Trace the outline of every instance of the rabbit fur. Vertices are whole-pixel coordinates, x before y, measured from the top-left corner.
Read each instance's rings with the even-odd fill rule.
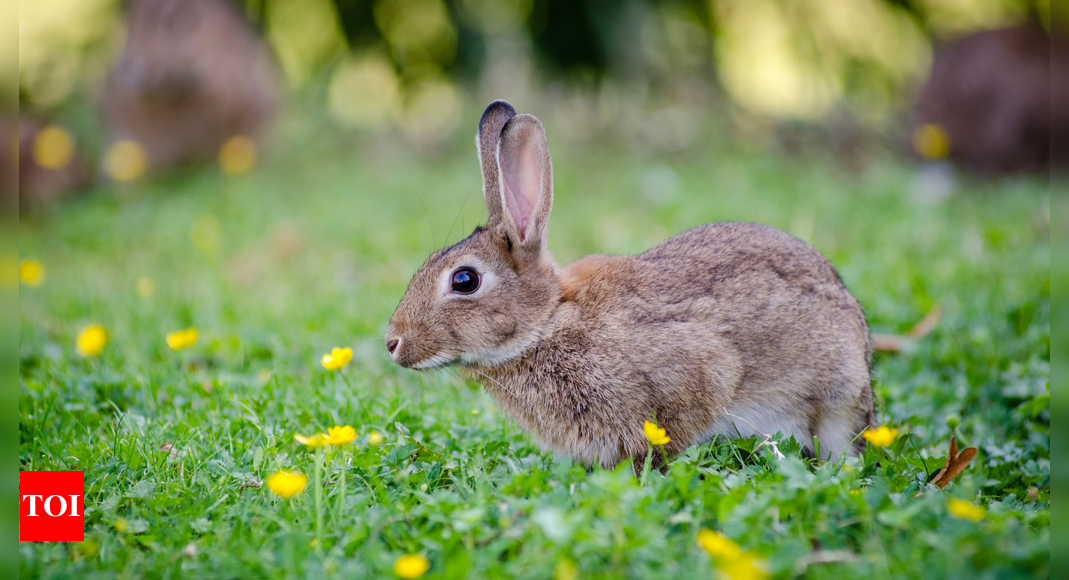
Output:
[[[712,223],[684,232],[637,256],[589,255],[561,269],[548,252],[546,231],[553,197],[551,162],[544,128],[534,116],[518,114],[505,101],[495,101],[485,110],[476,136],[489,221],[459,243],[434,253],[416,273],[389,324],[385,340],[396,364],[420,370],[460,364],[466,375],[480,382],[505,412],[545,446],[583,462],[608,467],[648,452],[642,425],[649,419],[668,431],[668,455],[715,437],[781,433],[794,436],[810,454],[830,458],[859,453],[865,444],[857,435],[873,423],[869,332],[860,306],[844,285],[831,263],[811,246],[773,227],[746,223]],[[471,295],[455,292],[451,279],[460,268],[475,270],[481,282]]]

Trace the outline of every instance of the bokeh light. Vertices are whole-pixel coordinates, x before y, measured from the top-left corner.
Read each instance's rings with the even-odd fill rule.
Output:
[[[322,65],[345,50],[345,46],[335,9],[330,0],[273,0],[267,13],[267,35],[287,79],[293,87],[303,85]]]
[[[877,0],[861,0],[843,3],[826,0],[799,0],[788,7],[773,0],[722,0],[714,5],[720,29],[715,48],[720,78],[732,99],[749,110],[779,118],[816,118],[825,114],[851,90],[857,97],[855,101],[861,113],[883,114],[898,96],[893,88],[914,82],[926,71],[931,59],[928,41],[909,16]]]
[[[18,280],[25,285],[32,287],[38,287],[42,285],[45,279],[45,269],[40,263],[34,260],[22,260],[18,265]]]
[[[335,71],[328,88],[328,107],[333,116],[348,126],[359,128],[378,128],[400,116],[400,99],[401,91],[400,82],[391,64],[386,58],[374,54],[370,54],[356,59],[348,59],[339,64]]]
[[[375,4],[374,11],[375,21],[398,61],[404,66],[423,65],[433,65],[440,66],[450,63],[456,55],[457,32],[448,14],[448,10],[441,0],[380,0]]]
[[[60,127],[52,125],[41,130],[34,139],[33,148],[33,157],[36,164],[47,169],[60,169],[69,164],[74,155],[75,146],[73,138],[67,131]]]
[[[247,136],[239,135],[227,140],[220,148],[218,156],[219,165],[224,173],[232,175],[240,175],[248,172],[255,167],[259,155],[257,144],[253,139]]]
[[[156,283],[152,278],[146,277],[140,277],[135,284],[135,291],[138,296],[142,298],[148,298],[154,295],[156,288]]]
[[[916,153],[927,159],[941,159],[946,157],[950,151],[950,138],[947,132],[943,127],[933,124],[925,124],[918,127],[914,132],[912,140],[913,147]]]
[[[445,139],[453,133],[458,127],[463,109],[463,103],[460,93],[452,83],[443,78],[425,80],[414,88],[406,106],[403,129],[405,133],[413,142],[429,145]]]
[[[18,47],[17,51],[19,80],[38,106],[51,106],[59,104],[72,95],[79,83],[93,78],[93,74],[100,71],[107,62],[107,54],[98,48],[108,46],[107,39],[114,34],[119,18],[114,0],[36,0],[18,3]]]
[[[218,219],[214,216],[205,214],[197,217],[190,227],[190,237],[195,246],[199,249],[206,252],[213,252],[218,246],[221,235],[221,225]]]
[[[111,145],[106,152],[104,160],[104,169],[111,178],[119,182],[128,182],[136,180],[144,175],[148,167],[147,156],[144,149],[138,142],[131,140],[120,140]]]

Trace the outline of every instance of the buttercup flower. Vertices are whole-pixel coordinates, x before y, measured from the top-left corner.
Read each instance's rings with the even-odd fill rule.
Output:
[[[76,351],[81,356],[96,356],[100,354],[107,342],[107,334],[103,327],[98,325],[92,325],[85,328],[78,334],[76,342]]]
[[[730,580],[761,580],[767,577],[767,573],[759,566],[760,562],[752,553],[742,551],[737,543],[717,532],[707,529],[700,529],[696,543],[714,558],[714,562],[720,573],[720,577]]]
[[[869,428],[862,432],[862,437],[875,446],[880,447],[888,447],[895,439],[898,432],[897,428],[889,428],[886,426],[881,426],[876,429]]]
[[[957,517],[970,520],[974,522],[978,522],[984,519],[986,515],[986,510],[982,507],[967,501],[951,498],[947,503],[948,512]]]
[[[356,439],[356,433],[354,428],[350,426],[334,426],[328,430],[327,439],[327,443],[336,446],[346,445]]]
[[[729,538],[712,530],[706,529],[701,529],[698,534],[697,540],[698,545],[715,558],[724,560],[728,560],[738,558],[741,552],[739,545]]]
[[[319,433],[308,437],[298,434],[294,434],[294,439],[300,443],[309,447],[314,448],[324,446],[329,444],[328,437],[325,433]]]
[[[19,264],[18,274],[20,282],[28,286],[37,287],[43,283],[45,275],[45,271],[43,267],[39,262],[32,260],[22,260]]]
[[[368,445],[374,447],[382,444],[384,440],[383,435],[375,431],[371,431],[368,436]]]
[[[325,354],[322,358],[322,365],[328,370],[332,371],[337,370],[347,365],[352,360],[352,352],[351,348],[341,348],[335,347],[329,354]]]
[[[670,442],[670,438],[666,434],[666,430],[649,421],[645,421],[644,426],[644,432],[647,439],[654,445],[663,445]]]
[[[769,576],[765,571],[758,567],[759,560],[753,555],[748,553],[744,553],[739,557],[724,563],[720,567],[721,576],[733,580],[761,580]]]
[[[169,333],[166,336],[166,341],[169,347],[174,350],[181,350],[193,346],[197,341],[199,336],[198,331],[194,328],[190,328]]]
[[[268,489],[277,495],[285,499],[289,499],[301,492],[307,484],[308,478],[303,474],[284,471],[279,471],[268,477],[266,483]]]
[[[429,561],[421,555],[413,554],[408,554],[400,557],[395,563],[394,568],[394,572],[398,577],[406,579],[412,579],[420,577],[429,569],[430,565]]]

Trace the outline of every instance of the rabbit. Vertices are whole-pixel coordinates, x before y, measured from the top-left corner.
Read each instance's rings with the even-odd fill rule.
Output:
[[[547,227],[553,199],[552,168],[545,129],[534,116],[517,113],[506,101],[495,101],[484,112],[476,135],[488,221],[460,243],[433,253],[415,274],[388,325],[384,342],[395,364],[425,370],[460,364],[465,375],[480,382],[502,409],[545,447],[584,463],[609,468],[648,453],[643,423],[650,420],[666,430],[670,440],[663,448],[669,455],[717,437],[783,433],[804,444],[807,455],[834,458],[863,451],[865,441],[857,435],[873,423],[870,338],[863,311],[828,260],[806,243],[772,227],[747,223],[712,223],[684,232],[637,256],[590,255],[561,269],[547,248]]]

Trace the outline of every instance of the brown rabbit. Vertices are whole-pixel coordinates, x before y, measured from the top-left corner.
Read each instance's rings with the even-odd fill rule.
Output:
[[[128,37],[122,57],[109,76],[103,97],[104,120],[111,140],[132,139],[142,144],[152,169],[214,159],[223,143],[235,136],[261,137],[276,107],[278,83],[274,62],[265,45],[233,5],[223,0],[132,0],[128,14]]]
[[[869,335],[863,312],[828,261],[809,245],[772,227],[745,223],[717,223],[694,228],[638,256],[588,256],[562,269],[555,264],[547,248],[547,224],[553,197],[551,162],[544,128],[534,116],[520,115],[505,101],[494,101],[483,114],[477,137],[489,221],[456,245],[434,253],[415,275],[389,324],[385,342],[395,362],[407,368],[427,369],[459,364],[484,385],[501,407],[545,446],[584,462],[610,467],[647,451],[643,422],[654,421],[668,431],[667,452],[674,453],[718,435],[793,434],[812,454],[814,436],[824,458],[859,452],[865,443],[856,436],[873,422]]]

